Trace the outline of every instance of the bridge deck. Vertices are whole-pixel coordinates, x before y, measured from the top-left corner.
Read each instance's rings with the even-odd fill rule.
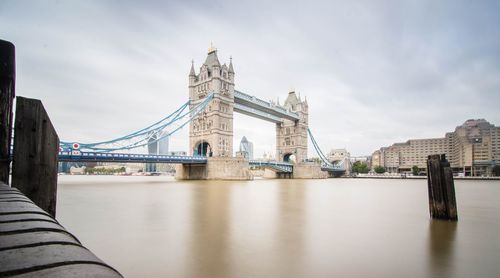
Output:
[[[161,163],[184,164],[203,164],[207,163],[207,158],[200,156],[184,156],[162,155],[137,154],[115,153],[89,152],[71,151],[73,152],[61,151],[58,156],[60,162],[70,161],[71,162],[102,162],[147,163]]]
[[[293,171],[293,164],[284,162],[263,161],[254,160],[250,160],[249,163],[250,166],[257,166],[270,168],[276,171],[276,172],[285,173],[292,173]]]

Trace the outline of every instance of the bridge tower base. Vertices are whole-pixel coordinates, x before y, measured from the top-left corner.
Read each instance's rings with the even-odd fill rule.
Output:
[[[266,167],[263,171],[263,173],[262,178],[269,179],[289,179],[293,178],[293,173],[277,172],[267,168]]]
[[[311,163],[303,162],[304,163],[295,164],[293,168],[293,178],[298,179],[324,179],[328,178],[328,173],[324,171],[321,170],[321,166],[315,163]]]
[[[185,164],[177,165],[175,178],[179,180],[253,180],[253,176],[249,168],[249,162],[247,159],[240,157],[209,157],[207,160],[207,164],[202,165],[198,164]]]

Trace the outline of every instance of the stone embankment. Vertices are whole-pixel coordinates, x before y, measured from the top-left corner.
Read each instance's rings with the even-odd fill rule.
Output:
[[[105,263],[83,246],[75,236],[70,233],[51,216],[36,205],[16,188],[12,188],[0,182],[0,277],[95,277],[122,277],[120,273]]]

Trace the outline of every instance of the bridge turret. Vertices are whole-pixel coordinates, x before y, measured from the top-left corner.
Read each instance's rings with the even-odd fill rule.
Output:
[[[190,148],[193,155],[216,156],[220,156],[233,157],[233,119],[234,97],[234,72],[230,74],[230,68],[226,64],[221,65],[217,56],[217,50],[212,45],[208,51],[206,59],[204,63],[200,68],[200,74],[189,75],[190,83],[189,88],[190,92],[191,108],[203,101],[211,92],[215,96],[205,111],[190,123]]]
[[[232,60],[232,57],[230,57],[230,62],[228,72],[229,79],[233,82],[234,82],[234,72]]]
[[[189,75],[189,87],[193,86],[195,82],[197,77],[196,76],[194,68],[194,60],[192,60],[191,67]]]
[[[287,161],[294,157],[295,157],[295,162],[299,163],[307,158],[307,146],[308,140],[307,136],[308,120],[308,106],[306,100],[302,101],[296,94],[292,89],[289,93],[283,107],[290,111],[297,113],[299,116],[299,121],[286,120],[285,118],[283,122],[276,125],[276,144],[277,150],[276,155],[278,161]]]

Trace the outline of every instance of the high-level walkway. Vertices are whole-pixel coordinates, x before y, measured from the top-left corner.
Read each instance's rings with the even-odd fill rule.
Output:
[[[285,119],[296,121],[300,120],[299,119],[299,115],[295,112],[289,111],[283,107],[275,105],[267,101],[262,100],[254,96],[249,95],[235,89],[234,94],[234,100],[235,104],[234,108],[235,112],[238,112],[250,116],[275,123],[281,123]]]

